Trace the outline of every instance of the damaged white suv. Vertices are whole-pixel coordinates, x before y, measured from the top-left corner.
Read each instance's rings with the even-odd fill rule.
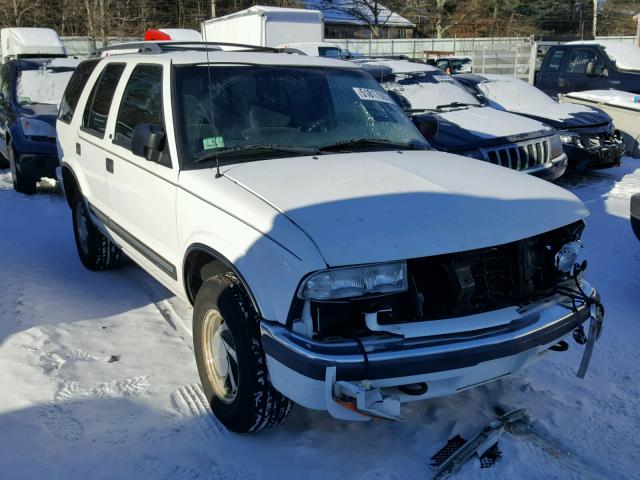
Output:
[[[232,51],[167,43],[142,45],[140,53],[115,55],[82,63],[66,90],[57,125],[65,193],[72,211],[73,227],[80,258],[87,268],[98,271],[118,264],[121,250],[172,291],[192,303],[194,350],[203,388],[214,413],[231,431],[254,432],[282,421],[290,411],[291,401],[344,419],[399,418],[401,403],[455,393],[518,372],[550,350],[566,350],[565,338],[571,335],[588,346],[581,370],[583,375],[604,316],[596,292],[584,278],[585,264],[576,264],[587,209],[576,197],[553,184],[488,163],[431,150],[418,130],[371,76],[353,64],[256,48]],[[589,319],[591,328],[585,334],[581,325]]]

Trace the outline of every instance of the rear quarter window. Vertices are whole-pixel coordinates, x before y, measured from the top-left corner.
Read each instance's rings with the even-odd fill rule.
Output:
[[[102,138],[105,132],[109,112],[115,91],[126,64],[116,63],[111,63],[106,66],[92,90],[83,114],[83,119],[82,126],[91,133]]]
[[[59,109],[58,115],[58,119],[66,123],[71,123],[77,104],[84,88],[90,76],[94,70],[99,59],[83,61],[76,69],[67,86],[63,95]]]

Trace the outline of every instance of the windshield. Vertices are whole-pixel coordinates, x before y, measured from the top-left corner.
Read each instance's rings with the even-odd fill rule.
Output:
[[[39,104],[48,104],[59,105],[66,86],[73,74],[74,68],[70,67],[52,67],[46,65],[35,69],[26,69],[18,71],[16,82],[16,99],[20,105]]]
[[[383,87],[397,97],[405,110],[413,111],[430,110],[441,110],[447,108],[470,106],[479,106],[480,102],[455,80],[439,71],[429,71],[425,72],[394,74],[385,78],[382,83]]]
[[[450,63],[453,70],[457,73],[466,73],[471,72],[472,67],[472,63],[471,59],[450,59]]]
[[[489,106],[503,110],[528,111],[537,111],[542,105],[557,104],[554,100],[536,87],[524,81],[515,79],[506,81],[490,81],[480,83],[476,86],[486,99]]]
[[[344,56],[341,49],[336,47],[318,47],[318,51],[320,56],[325,57],[340,59]]]
[[[311,67],[289,67],[242,65],[222,66],[191,65],[176,67],[177,116],[180,124],[178,136],[184,165],[193,165],[208,161],[247,161],[265,155],[266,149],[268,156],[301,154],[328,149],[344,151],[409,148],[428,148],[428,144],[399,107],[370,76],[361,70]]]

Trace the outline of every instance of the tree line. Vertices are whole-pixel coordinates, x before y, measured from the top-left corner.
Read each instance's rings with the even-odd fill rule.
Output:
[[[386,0],[381,3],[373,0],[326,0],[323,4],[328,8],[343,8],[367,12],[361,17],[369,23],[373,37],[385,22],[383,5],[416,23],[415,37],[457,37],[551,35],[588,36],[592,32],[593,0]],[[302,7],[302,0],[262,0],[257,2],[244,0],[0,0],[0,26],[36,26],[53,28],[62,36],[86,36],[100,41],[109,37],[139,37],[148,28],[174,27],[199,29],[200,22],[215,15],[220,16],[257,4],[290,7]],[[632,16],[640,11],[640,0],[601,0],[598,12],[598,35],[619,35],[636,33]]]

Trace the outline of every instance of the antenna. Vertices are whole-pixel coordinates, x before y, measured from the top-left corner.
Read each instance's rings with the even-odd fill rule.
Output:
[[[216,127],[213,117],[214,108],[213,95],[212,82],[211,69],[207,36],[207,31],[206,26],[203,26],[203,31],[206,48],[205,49],[207,65],[208,79],[208,85],[210,102],[211,112],[212,117],[211,118],[212,126],[214,130],[214,135],[217,134]],[[215,179],[222,177],[222,175],[220,172],[219,157],[217,147],[215,153],[216,169]]]

